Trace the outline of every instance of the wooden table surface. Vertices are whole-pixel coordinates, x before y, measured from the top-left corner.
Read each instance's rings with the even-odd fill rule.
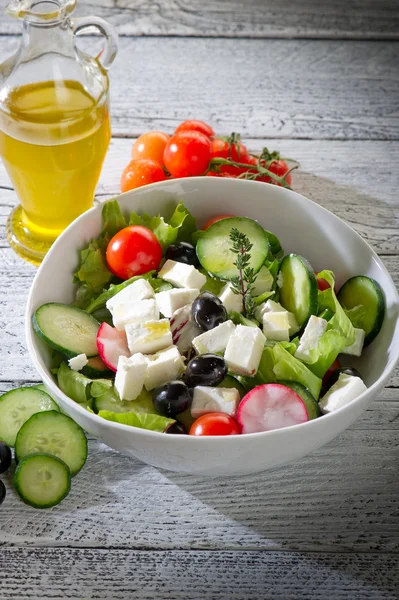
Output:
[[[385,390],[353,427],[320,450],[289,466],[255,476],[215,480],[164,472],[125,457],[90,438],[88,466],[75,478],[72,493],[59,507],[42,512],[27,507],[16,497],[5,475],[8,493],[0,512],[0,600],[84,599],[91,600],[171,599],[194,600],[310,599],[377,600],[399,598],[399,448],[399,373],[398,369]],[[300,161],[301,168],[294,178],[294,188],[342,217],[376,249],[395,280],[399,281],[399,205],[398,201],[399,123],[399,7],[397,1],[307,0],[201,0],[100,0],[80,3],[79,13],[100,15],[116,24],[121,35],[119,54],[111,72],[113,137],[98,189],[98,198],[118,194],[120,171],[128,160],[133,137],[149,129],[160,128],[170,132],[183,118],[196,117],[212,123],[221,135],[240,130],[254,152],[266,145]],[[0,392],[38,380],[25,347],[23,328],[25,302],[35,269],[15,256],[5,241],[5,219],[17,200],[5,172],[0,169]],[[0,16],[0,59],[12,52],[18,44],[19,22]]]

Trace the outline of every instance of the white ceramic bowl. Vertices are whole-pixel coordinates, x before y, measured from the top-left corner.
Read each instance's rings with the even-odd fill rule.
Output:
[[[32,285],[26,309],[26,334],[28,349],[38,373],[65,412],[86,430],[113,448],[155,466],[174,471],[210,475],[228,475],[247,474],[284,464],[322,446],[352,424],[383,388],[396,364],[399,354],[398,293],[385,267],[367,243],[344,222],[320,206],[294,192],[264,183],[218,178],[204,178],[173,180],[152,185],[121,195],[118,199],[123,210],[168,215],[181,199],[192,212],[201,226],[212,216],[223,213],[242,215],[255,219],[279,237],[286,252],[295,252],[308,258],[316,272],[325,268],[335,271],[338,286],[353,275],[364,274],[378,280],[385,293],[387,310],[382,330],[360,359],[351,361],[363,374],[368,390],[347,406],[333,413],[307,423],[269,432],[225,437],[206,437],[174,436],[148,431],[110,422],[86,411],[60,391],[49,371],[50,353],[46,345],[35,335],[31,325],[32,314],[41,304],[51,301],[70,303],[74,297],[72,275],[78,263],[78,252],[101,230],[101,206],[97,206],[84,214],[68,227],[52,247],[39,269]]]

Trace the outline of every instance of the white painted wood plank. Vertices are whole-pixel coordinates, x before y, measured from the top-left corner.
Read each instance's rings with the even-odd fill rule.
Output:
[[[397,66],[398,42],[363,42],[228,39],[174,38],[121,38],[119,53],[111,72],[111,90],[114,133],[122,136],[135,135],[152,128],[174,128],[183,118],[195,117],[214,122],[221,135],[236,130],[248,137],[263,139],[269,137],[327,139],[399,139],[398,111],[399,105],[399,80]],[[17,37],[3,35],[0,39],[0,61],[17,45]]]
[[[86,599],[97,600],[196,600],[207,598],[214,600],[247,600],[251,599],[278,600],[324,600],[328,597],[339,600],[396,600],[399,580],[396,555],[372,554],[362,555],[277,552],[264,553],[243,551],[239,552],[142,552],[59,549],[27,549],[15,548],[7,551],[0,593],[0,600]]]
[[[76,15],[85,15],[94,14],[107,19],[116,26],[120,35],[129,36],[201,36],[244,37],[266,38],[271,37],[377,39],[398,39],[399,17],[395,0],[383,0],[376,3],[371,0],[353,1],[337,0],[333,3],[322,0],[315,5],[314,0],[281,0],[277,3],[267,0],[226,0],[222,2],[215,0],[204,0],[200,3],[195,0],[163,0],[157,3],[146,0],[98,0],[94,2],[81,0],[78,4]],[[0,23],[0,33],[16,33],[19,29],[19,21],[1,16]],[[4,10],[7,0],[0,0],[0,13]]]

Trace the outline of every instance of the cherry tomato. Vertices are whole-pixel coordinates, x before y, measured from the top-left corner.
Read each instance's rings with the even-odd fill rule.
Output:
[[[183,131],[197,131],[203,134],[209,138],[215,136],[215,133],[212,127],[200,120],[187,120],[182,123],[176,128],[175,133]]]
[[[325,374],[322,381],[323,387],[325,387],[328,380],[331,374],[335,371],[341,368],[341,365],[338,359],[336,359],[329,368]]]
[[[319,291],[323,291],[329,288],[330,288],[330,284],[324,279],[320,278],[318,278],[318,274],[319,273],[315,272],[316,277]]]
[[[162,248],[158,240],[152,231],[142,226],[128,226],[117,233],[110,241],[107,247],[106,254],[107,263],[111,271],[120,278],[125,280],[137,275],[143,274],[151,270],[158,270],[162,257]]]
[[[202,230],[205,230],[209,228],[210,226],[219,221],[228,218],[232,217],[235,215],[225,214],[223,215],[218,215],[212,218],[203,226]]]
[[[266,168],[279,177],[283,177],[290,169],[286,162],[282,159],[278,159],[280,160],[275,160],[266,167]],[[270,182],[273,180],[268,176],[264,176],[257,180],[266,182]],[[290,186],[292,180],[291,173],[285,179],[286,183]],[[282,186],[278,182],[277,185]],[[262,165],[264,161],[261,161]]]
[[[239,141],[235,143],[229,143],[227,140],[219,139],[212,140],[211,158],[215,158],[217,157],[224,158],[228,158],[235,162],[248,163],[251,158],[245,145]]]
[[[126,168],[124,170],[121,177],[121,191],[124,192],[149,184],[165,180],[166,176],[160,164],[152,160],[144,158],[130,161]]]
[[[203,134],[197,131],[183,131],[173,135],[169,140],[165,148],[164,155],[164,163],[168,171],[175,177],[199,176],[203,174],[207,169],[209,163],[211,151],[211,141]]]
[[[240,429],[236,421],[231,417],[224,413],[215,413],[206,414],[198,418],[192,425],[189,432],[190,435],[199,436],[235,435],[240,434]]]
[[[162,166],[163,164],[163,155],[166,144],[171,136],[159,131],[151,131],[140,136],[135,142],[132,148],[132,160],[141,159],[150,159],[158,163]]]

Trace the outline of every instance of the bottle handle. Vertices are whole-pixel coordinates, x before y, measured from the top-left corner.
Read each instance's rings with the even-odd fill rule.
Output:
[[[96,28],[105,38],[106,43],[102,51],[96,57],[104,69],[108,70],[115,58],[118,48],[118,34],[114,26],[107,21],[99,17],[90,16],[86,17],[78,18],[71,20],[73,31],[75,35],[86,29]]]

